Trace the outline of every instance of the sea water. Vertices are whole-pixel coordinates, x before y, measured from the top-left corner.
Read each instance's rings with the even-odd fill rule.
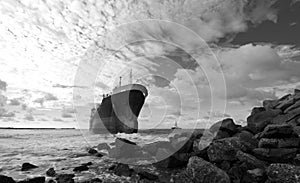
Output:
[[[24,129],[20,130],[16,129],[0,129],[0,174],[12,177],[16,180],[20,180],[30,177],[41,176],[45,176],[45,172],[52,167],[59,173],[74,173],[73,168],[82,164],[83,163],[91,162],[94,164],[90,168],[90,170],[76,174],[75,180],[79,180],[97,177],[108,180],[121,180],[118,177],[108,173],[108,169],[115,161],[107,156],[101,158],[89,155],[86,149],[97,146],[100,143],[105,142],[109,144],[115,141],[116,136],[122,137],[140,144],[149,143],[157,141],[163,141],[168,140],[168,136],[171,130],[148,130],[148,131],[135,134],[119,134],[115,135],[109,134],[93,134],[86,130],[70,129],[66,130],[62,129],[56,129],[50,130],[40,129],[28,130]],[[38,168],[25,172],[20,171],[21,165],[26,162],[39,166]]]

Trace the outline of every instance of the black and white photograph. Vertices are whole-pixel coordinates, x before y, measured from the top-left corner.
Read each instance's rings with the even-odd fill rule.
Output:
[[[0,0],[0,183],[280,183],[300,183],[300,0]]]

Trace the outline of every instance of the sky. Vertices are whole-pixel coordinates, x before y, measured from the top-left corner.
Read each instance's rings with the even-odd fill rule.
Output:
[[[1,0],[0,5],[0,127],[75,128],[88,128],[91,108],[102,101],[102,93],[108,93],[117,85],[121,75],[123,84],[129,83],[129,74],[132,70],[133,82],[142,84],[147,87],[149,93],[138,120],[140,128],[170,128],[177,120],[179,126],[185,128],[206,127],[223,118],[232,117],[238,124],[244,124],[253,106],[260,106],[265,99],[275,99],[300,87],[300,17],[300,0],[196,0],[134,1],[130,0],[116,1],[94,0]]]

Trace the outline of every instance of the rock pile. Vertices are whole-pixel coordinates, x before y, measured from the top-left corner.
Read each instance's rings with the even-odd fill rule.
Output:
[[[117,139],[113,148],[109,152],[110,156],[118,158],[132,158],[141,155],[145,155],[145,157],[152,157],[157,160],[162,160],[154,164],[157,168],[184,168],[184,170],[174,176],[174,182],[203,182],[211,183],[215,182],[234,183],[263,183],[300,182],[300,173],[299,169],[300,155],[300,139],[299,135],[300,127],[300,90],[295,90],[294,94],[287,95],[277,100],[265,100],[262,107],[254,107],[250,115],[247,119],[247,125],[243,127],[234,123],[233,119],[228,118],[214,124],[210,129],[205,131],[206,135],[202,132],[198,132],[191,134],[186,133],[176,134],[167,141],[161,141],[148,144],[141,147],[134,143],[123,139]]]

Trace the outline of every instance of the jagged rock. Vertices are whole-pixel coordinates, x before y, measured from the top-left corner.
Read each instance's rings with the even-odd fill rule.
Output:
[[[278,104],[278,100],[264,100],[263,102],[263,106],[266,110],[270,110],[274,109],[277,104]]]
[[[38,166],[28,163],[23,163],[21,169],[21,171],[26,171],[36,168],[38,168]]]
[[[53,169],[55,168],[50,168],[46,171],[46,175],[50,177],[55,177],[56,173],[57,172]]]
[[[223,161],[220,163],[215,164],[221,169],[225,171],[228,171],[231,167],[231,163],[228,161]]]
[[[296,137],[299,135],[295,134],[295,133],[292,126],[290,125],[284,124],[282,125],[268,125],[259,136],[259,138],[289,138]]]
[[[57,183],[74,183],[74,179],[72,179],[76,176],[73,174],[58,174],[56,177],[56,179]]]
[[[145,179],[154,181],[159,179],[159,177],[157,175],[150,173],[146,171],[139,171],[138,174],[140,178],[141,179]]]
[[[127,164],[118,163],[114,169],[113,168],[114,174],[115,174],[119,176],[123,176],[130,177],[132,174],[133,170],[131,170]]]
[[[16,183],[13,178],[3,175],[0,175],[0,183]]]
[[[89,169],[87,165],[81,165],[79,166],[74,168],[73,171],[78,172],[90,170]]]
[[[254,107],[251,112],[251,115],[253,115],[266,111],[266,108],[264,107]]]
[[[259,142],[259,146],[257,147],[264,148],[287,148],[296,147],[296,148],[300,146],[300,138],[294,138],[278,139],[271,139],[262,138]]]
[[[299,115],[294,117],[294,118],[287,122],[287,124],[288,124],[294,127],[300,126],[300,113],[299,111]]]
[[[87,162],[89,163],[84,163],[81,165],[85,166],[89,166],[93,164],[92,162]]]
[[[207,151],[209,147],[210,146],[205,146],[204,148],[198,149],[198,146],[196,151],[195,149],[194,151],[195,155],[202,158],[203,159],[207,161],[209,161],[209,157],[208,156]]]
[[[100,158],[104,156],[104,154],[99,152],[95,154],[95,156]]]
[[[246,174],[242,177],[241,182],[244,183],[262,183],[266,181],[267,177],[265,173],[265,171],[266,170],[257,168],[252,170],[247,170]]]
[[[293,104],[284,110],[284,113],[287,113],[294,110],[298,108],[300,108],[300,100],[297,101]]]
[[[297,154],[293,161],[293,164],[297,166],[300,166],[300,154]]]
[[[201,158],[197,157],[191,157],[189,160],[187,167],[184,173],[179,175],[175,179],[175,182],[180,182],[176,180],[185,180],[185,182],[192,182],[219,183],[230,183],[230,179],[228,175],[222,170],[215,166],[209,162],[206,161]]]
[[[297,134],[298,134],[299,137],[300,135],[300,126],[295,126],[294,128],[293,126],[293,131]],[[300,123],[299,122],[299,124],[300,124]]]
[[[209,130],[211,131],[209,132],[215,133],[219,133],[219,131],[223,131],[223,133],[225,132],[230,136],[238,132],[238,130],[240,126],[241,125],[236,125],[233,120],[234,119],[228,118],[227,118],[212,125]]]
[[[169,151],[168,149],[160,148],[157,153],[156,156],[156,160],[159,160],[154,165],[159,168],[179,168],[185,166],[188,162],[188,161],[192,154],[188,153],[180,153],[176,152],[176,153]]]
[[[291,160],[296,157],[297,152],[297,148],[276,148],[272,149],[264,148],[257,148],[253,150],[253,151],[256,157],[257,157],[260,159],[262,159],[271,162],[286,162]]]
[[[271,164],[267,169],[267,175],[269,179],[272,183],[296,183],[300,182],[300,167],[298,166],[291,165],[287,164]]]
[[[232,138],[227,138],[214,141],[209,147],[207,151],[210,161],[215,162],[220,162],[225,160],[228,161],[233,161],[237,159],[236,154],[238,150],[244,149],[244,148],[239,139],[240,138],[234,137],[230,137]]]
[[[243,174],[244,176],[247,170],[245,164],[246,163],[241,163],[243,164],[233,164],[231,168],[227,171],[227,173],[230,178],[232,182],[236,183],[241,182],[241,180],[243,176]]]
[[[93,178],[93,179],[82,181],[79,182],[81,183],[102,183],[102,180],[98,178]]]
[[[271,123],[272,119],[281,113],[281,110],[279,109],[275,110],[272,110],[264,111],[250,115],[247,119],[247,126],[253,133],[257,133],[262,131],[267,125]]]
[[[215,135],[214,140],[217,140],[226,138],[231,137],[230,133],[228,133],[228,132],[223,130],[219,130]]]
[[[101,143],[97,145],[97,149],[100,150],[107,150],[111,149],[109,145],[106,143]]]
[[[93,155],[98,153],[98,151],[92,148],[89,148],[88,153]]]
[[[267,163],[258,159],[254,156],[243,152],[242,151],[238,151],[236,155],[239,161],[246,163],[248,165],[252,168],[263,168],[263,169],[267,167]]]
[[[45,177],[36,177],[32,178],[30,178],[17,182],[20,183],[45,183]]]
[[[241,143],[245,148],[247,152],[251,152],[253,149],[257,148],[258,144],[259,141],[255,138],[254,139],[254,135],[250,132],[246,130],[244,130],[239,133],[235,135],[235,136],[239,138]]]
[[[294,99],[291,95],[284,100],[279,103],[281,104],[279,104],[274,108],[281,109],[283,111],[289,107],[294,104]]]

